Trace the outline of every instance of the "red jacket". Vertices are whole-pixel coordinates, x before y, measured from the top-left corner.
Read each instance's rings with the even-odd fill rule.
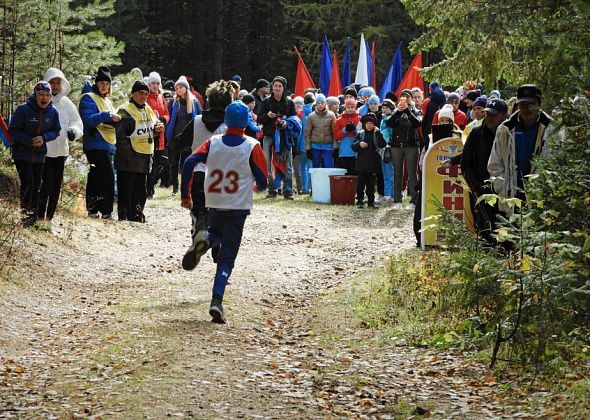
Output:
[[[334,136],[337,141],[342,140],[345,136],[354,138],[356,135],[356,131],[351,132],[346,134],[343,131],[344,128],[350,121],[356,128],[362,117],[356,112],[352,114],[348,114],[345,112],[336,120],[334,128]]]
[[[168,124],[170,118],[167,105],[167,102],[163,95],[158,93],[154,93],[150,91],[149,96],[147,100],[148,105],[152,108],[156,115],[161,121],[162,117],[165,121],[163,121],[165,125]],[[155,145],[155,150],[163,150],[165,146],[165,129],[161,131],[159,141]]]

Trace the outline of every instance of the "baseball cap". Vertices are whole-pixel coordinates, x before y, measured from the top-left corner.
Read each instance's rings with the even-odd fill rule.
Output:
[[[541,91],[536,85],[532,84],[526,84],[521,86],[517,90],[517,99],[516,103],[525,102],[536,103],[540,105],[542,96]]]
[[[488,99],[487,105],[485,109],[485,111],[491,113],[492,115],[496,115],[503,112],[504,113],[508,113],[508,108],[506,104],[502,99],[498,98],[493,98],[489,100]]]

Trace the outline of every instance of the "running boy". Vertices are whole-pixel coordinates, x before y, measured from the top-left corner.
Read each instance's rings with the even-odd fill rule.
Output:
[[[181,206],[190,209],[192,205],[190,184],[193,178],[193,171],[196,164],[201,162],[206,164],[205,181],[204,185],[206,206],[209,210],[207,235],[197,243],[193,252],[187,253],[183,260],[183,267],[196,267],[203,255],[212,247],[220,246],[218,254],[214,258],[217,268],[214,280],[212,298],[209,312],[214,323],[226,323],[222,302],[226,286],[234,265],[240,245],[245,221],[252,207],[253,184],[255,180],[259,191],[266,189],[268,176],[267,165],[263,150],[257,140],[244,135],[244,130],[248,125],[250,110],[242,101],[234,101],[226,107],[224,121],[227,127],[226,135],[215,135],[200,146],[185,162],[182,173],[181,192]]]

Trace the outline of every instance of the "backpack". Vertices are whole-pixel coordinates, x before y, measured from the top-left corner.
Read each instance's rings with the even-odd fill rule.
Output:
[[[13,146],[15,142],[10,134],[7,126],[1,114],[0,116],[0,137],[2,140],[2,142],[6,148],[9,148]]]

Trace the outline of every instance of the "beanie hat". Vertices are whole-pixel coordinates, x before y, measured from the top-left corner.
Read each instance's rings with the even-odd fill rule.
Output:
[[[491,99],[495,97],[501,99],[502,97],[502,96],[499,90],[492,90],[489,95],[490,100]]]
[[[243,128],[247,127],[250,113],[250,109],[241,101],[235,101],[226,106],[225,111],[224,122],[228,128]]]
[[[100,66],[97,71],[97,73],[95,77],[95,83],[99,82],[100,81],[105,81],[112,82],[112,81],[111,73],[109,67],[105,66]]]
[[[355,88],[351,86],[352,87],[347,87],[344,92],[344,95],[350,95],[354,97],[355,98],[357,98],[358,95],[356,90]]]
[[[144,81],[140,80],[136,81],[135,81],[132,87],[131,93],[134,93],[138,91],[145,91],[149,92],[149,87]]]
[[[405,89],[401,91],[400,96],[400,97],[405,95],[409,97],[410,98],[412,98],[412,91],[409,89]]]
[[[473,106],[474,107],[478,106],[483,107],[485,108],[487,103],[487,97],[484,95],[483,95],[479,97],[474,101]]]
[[[351,105],[356,107],[356,100],[351,98],[349,98],[345,100],[345,106],[347,106]]]
[[[340,105],[340,102],[338,98],[334,96],[330,96],[326,98],[326,103],[328,107],[334,105]]]
[[[316,103],[323,102],[325,103],[326,102],[326,98],[324,94],[318,93],[317,95],[316,93],[315,99]]]
[[[454,122],[454,115],[452,106],[448,104],[446,104],[440,109],[438,117],[440,122],[440,118],[446,117],[450,119]]]
[[[143,79],[143,73],[141,69],[137,67],[131,69],[130,74],[135,78],[133,79],[137,80]]]
[[[256,82],[255,89],[257,90],[265,87],[269,87],[270,85],[269,81],[265,79],[260,79]]]
[[[174,88],[179,85],[184,87],[188,90],[190,90],[190,86],[188,81],[186,77],[183,75],[181,75],[174,85]]]
[[[385,98],[385,99],[389,99],[395,103],[398,101],[397,95],[396,95],[394,91],[390,91],[386,93]]]
[[[460,101],[460,97],[458,93],[454,92],[452,93],[450,93],[447,98],[447,103],[449,103],[456,100],[456,101]]]
[[[369,97],[368,102],[369,106],[371,104],[375,104],[379,105],[381,101],[380,102],[380,98],[376,95],[374,94]]]
[[[50,84],[46,81],[40,81],[36,83],[33,90],[33,95],[36,95],[37,92],[44,91],[51,93],[51,88]]]
[[[375,90],[371,87],[364,87],[360,89],[361,90],[357,93],[361,96],[368,96],[375,95]]]
[[[236,74],[237,75],[233,75],[231,79],[232,80],[237,82],[241,82],[242,79],[241,76]]]
[[[241,89],[238,94],[238,97],[241,98],[245,95],[249,93],[247,90],[243,89]]]
[[[384,99],[381,105],[382,107],[386,107],[390,109],[390,110],[394,110],[395,109],[395,105],[393,101],[389,99]]]
[[[160,74],[154,71],[149,73],[148,79],[147,81],[148,85],[155,82],[161,85],[161,79]]]
[[[365,123],[370,121],[374,123],[376,126],[377,122],[377,118],[375,114],[371,112],[370,112],[366,114],[365,114],[362,122]]]
[[[170,90],[174,90],[175,84],[175,82],[169,79],[165,81],[162,86],[163,86],[164,89]]]
[[[281,76],[275,76],[272,82],[273,85],[277,81],[283,85],[283,88],[286,88],[287,86],[287,82],[285,78]]]
[[[304,104],[304,98],[300,96],[295,96],[297,97],[293,98],[293,102],[296,104]]]
[[[440,87],[439,83],[437,82],[431,82],[429,86],[429,89],[431,92]]]
[[[241,100],[242,100],[243,103],[247,105],[250,103],[254,102],[255,100],[254,96],[248,93],[246,94],[244,94]]]
[[[466,94],[465,98],[471,100],[471,101],[475,101],[479,96],[479,93],[476,91],[471,91]]]

